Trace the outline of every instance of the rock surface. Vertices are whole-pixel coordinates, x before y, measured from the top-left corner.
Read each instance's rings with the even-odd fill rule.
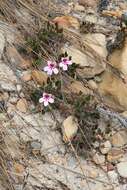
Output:
[[[40,105],[34,105],[31,101],[30,94],[25,91],[27,87],[31,90],[38,88],[47,83],[47,75],[37,69],[33,68],[31,58],[31,49],[26,49],[27,53],[20,52],[20,43],[15,46],[17,35],[17,31],[15,27],[18,21],[11,25],[0,21],[0,36],[5,35],[5,40],[1,36],[0,41],[0,58],[4,59],[7,55],[6,63],[0,60],[0,124],[1,128],[0,135],[0,141],[1,145],[0,158],[5,166],[7,175],[0,162],[0,190],[10,189],[10,185],[15,186],[11,189],[19,190],[24,189],[33,190],[37,189],[68,190],[127,190],[126,182],[127,174],[126,170],[127,166],[126,145],[126,132],[120,128],[123,126],[117,118],[113,118],[107,114],[99,114],[100,119],[96,125],[92,120],[88,121],[88,126],[97,128],[94,144],[95,154],[91,156],[89,150],[85,148],[85,139],[89,136],[84,125],[84,135],[80,141],[79,126],[81,122],[78,123],[74,116],[67,117],[66,110],[59,110],[65,112],[62,117],[58,110],[53,109],[50,113],[42,109]],[[107,38],[118,30],[120,27],[115,25],[116,19],[100,17],[96,8],[100,4],[105,4],[105,1],[98,1],[94,0],[78,2],[65,0],[53,0],[51,8],[51,17],[57,17],[56,21],[60,27],[64,28],[66,35],[72,32],[71,37],[73,37],[68,46],[66,43],[64,48],[68,50],[68,54],[72,56],[72,60],[81,68],[77,68],[75,78],[69,82],[70,76],[64,78],[68,88],[68,92],[75,95],[81,91],[84,95],[95,94],[111,100],[106,105],[112,108],[113,105],[123,111],[127,110],[127,89],[126,84],[118,77],[111,72],[107,72],[107,69],[105,60],[107,56],[106,43]],[[20,26],[23,26],[21,31],[28,28],[26,31],[32,33],[30,25],[35,26],[35,17],[34,12],[30,13],[28,9],[20,7],[19,10],[15,7],[16,10],[11,9],[11,12],[15,11],[20,21],[18,28],[20,32]],[[126,76],[126,44],[121,50],[115,51],[111,56],[111,64],[124,74],[125,80]],[[79,29],[83,21],[87,30],[83,35]],[[45,11],[49,12],[47,4],[45,7],[46,0],[44,1],[38,10],[44,6]],[[112,1],[107,9],[113,8],[116,2]],[[30,0],[27,3],[38,6],[37,2]],[[6,38],[7,42],[3,58],[2,56]],[[59,14],[67,12],[66,16],[59,16]],[[9,181],[9,187],[2,187]],[[90,30],[91,24],[95,31]],[[81,155],[78,151],[79,147],[81,148]],[[53,13],[57,9],[59,13]],[[110,27],[110,19],[113,23]],[[20,42],[23,41],[20,34]],[[82,82],[83,78],[87,83]],[[58,2],[58,4],[53,4],[53,2]],[[12,17],[12,13],[7,15]],[[15,3],[10,0],[7,2]],[[91,148],[93,153],[93,145]],[[48,55],[44,58],[47,59]],[[80,37],[81,43],[79,42]]]
[[[123,131],[120,131],[114,134],[110,139],[111,142],[114,147],[121,147],[127,144],[127,131],[125,130],[121,130]]]
[[[75,3],[74,10],[77,11],[85,11],[85,10],[84,6],[80,5],[77,3],[76,5]]]
[[[101,165],[105,163],[105,156],[98,153],[97,153],[93,156],[93,160],[97,165]]]
[[[80,25],[78,19],[74,17],[70,16],[60,16],[62,17],[57,17],[52,21],[55,23],[57,23],[59,28],[70,28],[79,29]]]
[[[3,52],[5,45],[5,39],[3,34],[1,32],[0,34],[0,60],[2,57]]]
[[[77,47],[71,46],[64,46],[64,48],[62,50],[63,53],[67,52],[69,56],[73,57],[72,58],[72,62],[76,63],[77,64],[83,68],[81,69],[77,69],[78,74],[82,77],[84,78],[85,75],[85,78],[91,78],[98,74],[102,73],[105,69],[105,65],[104,61],[102,64],[97,58],[95,61],[95,54],[98,53],[95,50],[100,48],[101,49],[103,49],[102,46],[99,45],[95,43],[96,44],[92,46],[92,42],[91,45],[89,43],[90,49],[91,47],[91,53],[89,52],[84,52],[84,53],[76,48]],[[85,37],[82,37],[84,41],[85,43]],[[95,49],[93,50],[92,49],[93,47]],[[95,51],[95,53],[92,52],[92,51]],[[90,42],[86,42],[87,44]],[[100,50],[98,51],[102,52]],[[95,47],[96,45],[96,49]]]
[[[32,79],[37,83],[40,85],[46,84],[47,82],[48,77],[46,73],[41,71],[35,70],[33,70],[31,74]]]
[[[63,47],[62,51],[63,53],[67,52],[69,56],[73,57],[72,58],[72,62],[73,62],[83,67],[91,65],[90,64],[88,60],[89,58],[83,53],[75,47],[73,46],[66,46],[64,47]]]
[[[114,67],[116,68],[126,76],[127,74],[127,64],[126,66],[127,58],[127,37],[126,40],[125,40],[123,48],[122,48],[119,50],[115,50],[111,55],[109,58],[110,64]]]
[[[19,42],[19,37],[21,41],[22,37],[15,26],[7,23],[8,22],[5,22],[1,20],[0,23],[0,33],[4,35],[6,39],[9,44],[13,44],[14,43],[15,44]]]
[[[31,66],[31,62],[29,60],[25,60],[20,54],[15,47],[11,45],[12,46],[8,46],[7,49],[7,57],[8,59],[14,67],[18,67],[24,69],[26,69],[30,67]]]
[[[78,130],[78,126],[77,119],[72,116],[69,116],[64,120],[63,125],[63,138],[65,142],[67,142],[71,141],[76,134]]]
[[[88,83],[93,90],[97,90],[98,88],[98,86],[95,81],[91,80],[89,80]]]
[[[18,110],[24,113],[26,113],[28,108],[28,106],[27,102],[25,98],[23,98],[18,101],[16,106]]]
[[[88,0],[90,1],[84,0],[79,0],[79,4],[87,7],[87,6],[90,7],[95,8],[97,5],[97,0]]]
[[[127,107],[127,86],[123,83],[121,79],[115,76],[116,75],[112,73],[114,72],[107,72],[109,71],[105,72],[102,76],[102,81],[103,82],[99,83],[99,90],[100,94],[104,96],[106,102],[113,107],[117,108],[115,109],[120,109],[124,110],[125,109],[126,111]]]
[[[31,72],[27,71],[24,71],[23,73],[22,80],[25,82],[27,82],[31,80],[32,79]]]
[[[0,88],[3,90],[12,92],[10,91],[16,91],[16,85],[18,81],[17,78],[13,72],[4,62],[0,61]]]
[[[93,93],[87,88],[79,81],[75,81],[73,82],[69,85],[67,86],[67,90],[68,88],[70,92],[75,93],[77,94],[82,93],[85,95],[88,95]]]
[[[109,162],[115,162],[119,160],[121,157],[122,159],[123,153],[123,151],[119,149],[113,148],[115,149],[113,149],[108,152],[107,159]]]
[[[120,176],[124,178],[127,178],[127,162],[122,162],[117,164],[117,169]]]
[[[112,146],[111,145],[110,141],[106,141],[106,142],[100,144],[100,150],[102,154],[106,154],[110,151]]]
[[[113,170],[114,171],[110,171],[109,170],[108,175],[110,178],[112,183],[118,183],[118,176],[117,172]]]
[[[106,47],[106,39],[105,35],[97,33],[91,33],[93,34],[88,34],[82,35],[82,37],[84,44],[88,43],[89,47],[93,49],[93,51],[94,51],[99,55],[104,58],[106,58],[108,53]]]

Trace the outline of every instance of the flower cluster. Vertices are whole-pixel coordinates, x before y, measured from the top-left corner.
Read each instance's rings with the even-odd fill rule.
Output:
[[[57,67],[57,63],[54,61],[48,61],[47,64],[48,65],[44,67],[44,71],[47,72],[48,75],[57,74],[58,74],[59,71]],[[71,60],[70,61],[68,57],[64,57],[62,58],[61,59],[61,60],[58,65],[60,65],[58,66],[64,70],[62,71],[67,71],[68,70],[68,66],[71,65],[72,65],[72,61]]]
[[[51,76],[53,74],[57,74],[59,73],[59,69],[57,67],[57,63],[54,61],[47,61],[47,66],[45,66],[43,70],[46,72],[47,72],[47,74]],[[52,94],[49,94],[44,92],[42,97],[39,99],[39,103],[43,103],[45,105],[43,106],[48,106],[50,102],[51,103],[54,103],[54,98]],[[68,66],[71,65],[72,65],[72,61],[67,57],[63,57],[62,59],[61,57],[61,60],[58,64],[59,67],[63,69],[63,71],[67,71],[68,70]]]

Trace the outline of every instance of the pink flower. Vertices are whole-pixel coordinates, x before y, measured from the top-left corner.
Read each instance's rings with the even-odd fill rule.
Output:
[[[44,103],[44,106],[48,106],[50,102],[51,103],[54,103],[54,98],[52,94],[44,93],[43,94],[43,98],[42,96],[39,100],[39,103]]]
[[[48,65],[44,67],[44,71],[47,72],[48,75],[52,75],[54,72],[54,74],[58,74],[59,71],[58,70],[56,67],[56,62],[50,61],[48,61],[47,64]]]
[[[72,65],[72,61],[70,60],[66,57],[67,58],[62,58],[60,64],[59,62],[59,67],[61,67],[65,72],[67,70],[69,65]]]

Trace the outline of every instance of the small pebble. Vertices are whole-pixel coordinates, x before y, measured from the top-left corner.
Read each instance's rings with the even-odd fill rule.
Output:
[[[100,144],[100,150],[102,154],[106,154],[110,151],[112,146],[111,145],[110,141],[106,141],[106,142]]]
[[[97,153],[93,156],[93,160],[97,165],[101,165],[105,163],[105,156],[98,153]]]
[[[127,162],[121,162],[117,164],[117,169],[120,176],[124,178],[127,178]]]
[[[18,84],[17,84],[16,88],[17,86],[17,91],[20,92],[22,88],[22,85]]]

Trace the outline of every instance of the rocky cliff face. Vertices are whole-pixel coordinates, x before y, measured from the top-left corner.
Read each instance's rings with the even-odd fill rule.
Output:
[[[0,9],[0,106],[0,190],[35,190],[39,189],[50,190],[112,190],[127,190],[127,155],[126,151],[127,139],[127,107],[126,62],[127,58],[126,51],[126,22],[122,23],[125,36],[121,39],[118,38],[122,16],[127,7],[127,2],[114,0],[113,2],[105,1],[53,1],[49,2],[45,1],[13,1],[9,0],[5,2],[1,0]],[[61,73],[60,81],[55,77],[56,82],[50,83],[55,78],[48,77],[46,73],[42,71],[49,56],[54,58],[58,53],[64,53],[67,52],[74,64],[66,74]],[[44,109],[43,105],[39,105],[38,99],[41,95],[42,89],[48,89],[55,94],[58,99],[54,107],[48,109]],[[59,31],[63,31],[64,37],[58,36],[54,29],[42,36],[37,35],[39,28],[47,22],[48,15],[51,23],[57,25]],[[62,80],[61,88],[57,88],[57,85]],[[31,37],[31,41],[26,41],[26,36]],[[43,16],[48,12],[47,18]],[[84,107],[84,96],[86,103]]]

